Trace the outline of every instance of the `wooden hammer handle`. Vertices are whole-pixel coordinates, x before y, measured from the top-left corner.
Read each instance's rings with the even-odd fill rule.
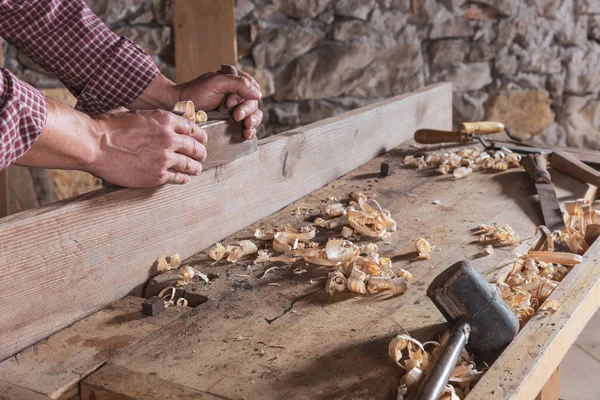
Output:
[[[220,73],[230,75],[239,76],[238,72],[235,66],[231,65],[223,64],[221,67]],[[227,113],[229,110],[226,104],[229,96],[229,92],[228,94],[225,94],[223,98],[219,104],[217,108],[218,111],[223,113]]]
[[[458,130],[464,133],[481,134],[491,134],[500,132],[504,131],[505,127],[502,123],[498,122],[488,121],[482,121],[480,122],[467,122],[459,124]]]
[[[529,154],[523,161],[523,166],[535,183],[551,183],[551,177],[547,169],[547,156],[544,154]]]
[[[416,142],[423,144],[432,144],[452,142],[463,143],[469,142],[471,138],[461,132],[444,131],[428,129],[420,129],[415,132],[414,138]]]
[[[551,166],[556,169],[574,178],[591,184],[596,186],[600,186],[600,172],[585,164],[571,154],[561,151],[554,151],[551,158]]]

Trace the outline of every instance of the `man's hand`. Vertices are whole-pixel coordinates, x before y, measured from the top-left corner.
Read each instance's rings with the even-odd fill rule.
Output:
[[[256,129],[262,121],[263,113],[258,107],[258,101],[262,96],[259,84],[247,73],[239,71],[240,76],[226,75],[219,73],[211,73],[205,74],[187,83],[176,85],[160,73],[143,93],[132,103],[128,105],[128,109],[147,109],[156,108],[171,109],[177,101],[185,101],[190,100],[194,102],[197,109],[208,111],[217,108],[224,95],[230,93],[227,104],[229,108],[235,108],[233,116],[236,121],[244,121],[244,134],[246,138],[256,137]]]
[[[99,141],[99,152],[91,167],[91,172],[117,185],[133,187],[151,187],[166,183],[183,184],[189,182],[190,175],[198,175],[202,170],[202,163],[206,158],[207,135],[205,131],[187,119],[165,111],[156,110],[154,111],[122,112],[110,112],[97,117]]]
[[[86,171],[115,184],[131,187],[152,187],[167,183],[183,184],[188,182],[191,175],[200,174],[206,155],[207,136],[203,129],[186,119],[166,111],[125,112],[121,111],[109,112],[92,119],[86,115],[47,98],[48,115],[46,125],[37,142],[17,161],[17,165],[47,168],[75,169]]]

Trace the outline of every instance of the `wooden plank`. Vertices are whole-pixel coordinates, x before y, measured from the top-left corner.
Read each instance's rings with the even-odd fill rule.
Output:
[[[390,160],[399,164],[406,152],[395,150],[388,155],[376,159],[225,240],[226,244],[251,236],[256,228],[290,223],[301,227],[321,212],[321,201],[332,196],[343,198],[353,190],[373,190],[383,208],[389,208],[401,228],[385,243],[379,242],[382,256],[391,258],[395,266],[408,269],[413,275],[407,294],[392,298],[388,294],[361,296],[351,293],[325,294],[323,288],[328,269],[303,264],[285,266],[261,279],[268,265],[253,266],[251,262],[213,265],[204,253],[192,258],[195,268],[207,273],[220,275],[203,292],[210,298],[197,315],[181,318],[162,330],[160,334],[144,340],[112,359],[110,363],[179,384],[231,398],[394,398],[402,372],[387,356],[388,344],[394,335],[405,330],[423,341],[433,339],[445,328],[444,319],[425,295],[425,289],[434,277],[454,262],[463,259],[474,259],[481,273],[492,282],[507,268],[505,260],[514,258],[515,248],[498,246],[492,256],[482,257],[479,241],[469,231],[481,223],[501,222],[510,224],[530,246],[536,224],[540,224],[533,189],[527,174],[522,169],[492,174],[476,173],[461,181],[425,170],[400,169],[392,176],[380,179],[378,174],[380,162]],[[588,187],[559,173],[552,172],[560,201],[581,197]],[[413,242],[417,237],[427,237],[435,247],[430,260],[415,261]],[[311,215],[299,218],[293,214],[299,205],[317,209]],[[306,273],[299,275],[292,273],[296,265],[306,269]],[[340,229],[320,235],[339,237]],[[156,356],[164,361],[159,365],[151,363]],[[440,199],[441,205],[431,204]]]
[[[0,400],[47,400],[48,398],[43,395],[21,387],[17,385],[7,382],[0,380]]]
[[[123,367],[117,367],[113,365],[107,365],[83,381],[81,385],[81,400],[135,400],[139,399],[150,400],[162,400],[166,399],[181,400],[218,400],[226,398],[209,393],[198,391],[182,385],[175,384],[171,382],[159,379],[151,375],[140,374]],[[121,394],[127,391],[127,395]],[[160,364],[160,360],[155,361]]]
[[[537,396],[536,400],[558,400],[560,392],[561,364],[559,365],[546,383],[538,396]]]
[[[263,140],[257,152],[203,173],[184,186],[166,186],[148,190],[108,189],[5,218],[0,223],[0,237],[11,239],[1,241],[0,252],[0,350],[1,360],[125,295],[155,274],[153,264],[158,255],[178,253],[185,258],[248,225],[272,213],[410,138],[416,129],[424,127],[447,129],[451,128],[451,85],[443,83],[359,109]]]
[[[179,317],[182,313],[175,309],[169,309],[155,317],[144,317],[141,312],[142,299],[138,297],[127,297],[114,303],[108,307],[66,328],[37,344],[0,363],[0,381],[43,395],[46,399],[67,399],[78,393],[78,384],[81,379],[94,371],[115,355]]]
[[[220,70],[221,64],[237,65],[237,52],[235,14],[235,0],[174,0],[175,54],[176,78],[178,83],[187,82],[205,73]]]

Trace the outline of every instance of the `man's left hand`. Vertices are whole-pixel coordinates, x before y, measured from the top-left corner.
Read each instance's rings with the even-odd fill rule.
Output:
[[[244,137],[248,139],[256,136],[256,131],[263,118],[263,113],[258,107],[258,102],[262,96],[259,85],[256,80],[246,72],[239,71],[239,76],[217,73],[204,74],[189,82],[177,85],[174,84],[160,73],[143,93],[132,103],[127,108],[132,109],[141,109],[158,108],[171,109],[177,101],[193,101],[197,109],[208,111],[216,109],[225,95],[229,94],[226,105],[229,109],[234,108],[233,117],[236,121],[243,122],[244,126]]]

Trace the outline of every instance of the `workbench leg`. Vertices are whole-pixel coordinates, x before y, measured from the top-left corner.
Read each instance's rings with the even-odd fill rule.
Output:
[[[559,400],[560,385],[561,367],[561,363],[553,373],[544,386],[535,400]]]

